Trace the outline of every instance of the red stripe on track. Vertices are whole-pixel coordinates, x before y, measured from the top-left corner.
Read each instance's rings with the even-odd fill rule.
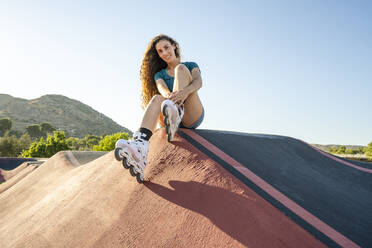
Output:
[[[343,247],[359,247],[359,246],[340,233],[306,210],[277,190],[268,183],[237,161],[228,155],[205,139],[193,131],[186,129],[181,130],[214,154],[237,170],[245,176],[260,188],[300,217],[338,244]]]

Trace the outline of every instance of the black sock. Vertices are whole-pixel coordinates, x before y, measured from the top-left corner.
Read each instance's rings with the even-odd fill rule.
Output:
[[[152,133],[149,129],[141,127],[139,130],[139,133],[140,131],[142,135],[141,136],[142,139],[148,141],[149,141],[150,137],[151,139]]]

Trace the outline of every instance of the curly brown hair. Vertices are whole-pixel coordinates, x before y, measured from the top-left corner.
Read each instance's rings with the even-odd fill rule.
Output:
[[[167,40],[176,47],[175,52],[176,57],[179,58],[180,54],[180,50],[179,45],[175,40],[168,36],[163,34],[159,34],[151,40],[147,47],[146,51],[143,58],[140,71],[140,77],[142,84],[142,92],[141,96],[142,104],[142,108],[146,107],[154,95],[159,94],[158,90],[155,83],[154,76],[157,72],[167,67],[167,63],[160,58],[157,52],[155,47],[157,43],[161,40]]]

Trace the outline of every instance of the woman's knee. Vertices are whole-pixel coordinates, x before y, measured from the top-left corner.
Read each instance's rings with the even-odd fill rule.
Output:
[[[183,64],[180,64],[175,67],[175,77],[179,78],[180,76],[184,78],[188,78],[187,79],[190,83],[192,80],[192,76],[188,68]]]
[[[178,64],[175,68],[175,71],[182,71],[187,70],[188,72],[188,68],[183,64],[182,63]]]
[[[181,73],[190,74],[191,77],[191,74],[189,70],[185,65],[181,63],[182,64],[178,64],[175,68],[175,73]]]

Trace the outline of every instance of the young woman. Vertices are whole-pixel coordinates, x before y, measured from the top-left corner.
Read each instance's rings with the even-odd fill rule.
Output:
[[[140,73],[142,84],[142,107],[146,109],[139,129],[134,135],[133,140],[118,140],[115,147],[115,156],[118,161],[123,160],[123,164],[125,168],[129,168],[132,176],[136,176],[138,182],[142,183],[144,179],[144,170],[146,166],[149,141],[157,125],[165,126],[168,142],[172,141],[178,127],[195,129],[200,125],[204,117],[204,109],[200,100],[197,92],[202,86],[202,81],[198,65],[194,62],[181,62],[180,51],[179,44],[173,39],[165,35],[157,35],[149,44],[146,50],[142,63]]]

